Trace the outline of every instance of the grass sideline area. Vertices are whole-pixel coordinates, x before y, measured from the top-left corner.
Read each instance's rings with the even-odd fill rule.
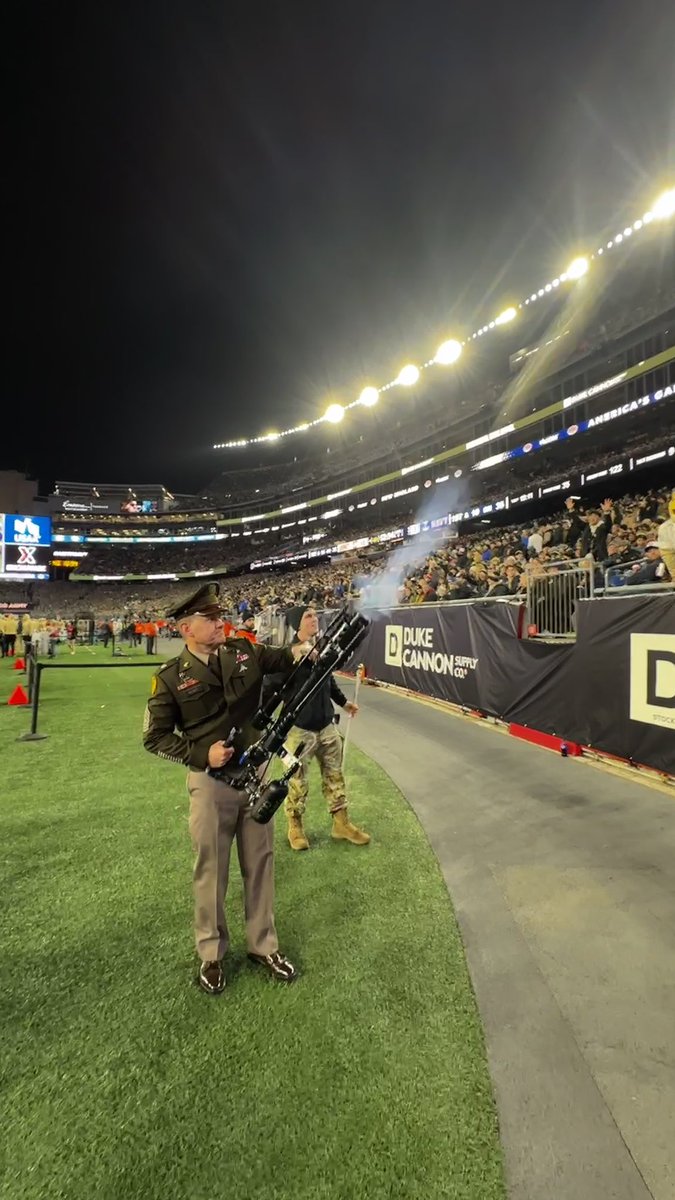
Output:
[[[310,808],[311,852],[294,856],[285,841],[283,816],[277,819],[277,921],[282,948],[303,972],[291,988],[275,985],[246,961],[238,870],[234,868],[228,902],[234,953],[223,997],[207,998],[194,985],[187,799],[183,770],[146,754],[140,742],[143,709],[152,670],[48,671],[43,678],[40,725],[47,741],[19,744],[14,738],[29,727],[30,710],[4,704],[20,675],[5,659],[0,662],[0,748],[3,782],[0,816],[2,929],[0,1047],[1,1124],[0,1191],[4,1200],[85,1200],[177,1200],[228,1195],[246,1200],[359,1200],[374,1198],[501,1200],[505,1196],[497,1123],[479,1021],[458,931],[440,872],[417,820],[384,772],[350,746],[347,774],[353,812],[374,837],[367,849],[333,842],[315,777]]]

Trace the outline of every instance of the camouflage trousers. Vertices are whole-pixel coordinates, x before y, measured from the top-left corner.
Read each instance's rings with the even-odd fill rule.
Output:
[[[308,795],[308,769],[312,758],[316,757],[320,767],[323,794],[330,813],[332,814],[346,807],[345,781],[341,766],[342,754],[342,740],[335,725],[331,724],[318,732],[308,731],[293,726],[284,744],[294,752],[301,742],[305,743],[301,767],[289,782],[289,791],[285,803],[285,811],[288,816],[304,816]]]

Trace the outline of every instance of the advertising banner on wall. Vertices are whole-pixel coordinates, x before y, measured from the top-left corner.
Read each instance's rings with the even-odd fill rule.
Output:
[[[573,684],[577,699],[583,693],[584,703],[577,707],[579,732],[586,735],[583,741],[613,754],[675,774],[675,596],[671,594],[647,595],[585,602],[579,606],[577,651]]]
[[[51,521],[50,517],[7,514],[0,517],[0,576],[7,579],[42,580],[48,579],[51,553]]]
[[[365,610],[372,623],[368,637],[359,653],[370,677],[436,698],[497,715],[501,692],[504,657],[517,639],[519,607],[511,604],[475,603],[462,605],[406,607],[387,610]]]
[[[519,609],[514,605],[469,603],[465,605],[400,607],[387,612],[366,610],[373,624],[358,654],[370,677],[556,736],[675,775],[675,595],[669,593],[582,601],[577,605],[577,642],[557,645],[518,637]]]

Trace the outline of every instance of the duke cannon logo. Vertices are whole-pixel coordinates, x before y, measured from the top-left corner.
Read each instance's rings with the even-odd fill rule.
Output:
[[[433,628],[415,628],[397,625],[386,625],[385,632],[384,662],[388,665],[399,668],[406,667],[451,676],[455,678],[464,678],[477,667],[478,658],[453,654],[433,650]]]
[[[675,730],[675,635],[661,634],[631,634],[630,693],[630,719]]]

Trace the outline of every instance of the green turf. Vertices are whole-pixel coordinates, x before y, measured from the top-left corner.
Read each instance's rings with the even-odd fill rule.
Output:
[[[44,674],[41,729],[50,736],[43,743],[17,743],[14,736],[29,726],[29,709],[0,708],[2,787],[0,806],[1,885],[0,1032],[0,1193],[4,1199],[176,1200],[219,1197],[304,1200],[410,1197],[493,1200],[504,1195],[498,1131],[478,1019],[456,924],[437,865],[414,815],[381,770],[351,747],[347,774],[353,812],[374,835],[367,849],[332,842],[321,798],[314,790],[309,823],[313,845],[309,853],[294,856],[283,839],[283,820],[277,819],[277,923],[284,950],[303,970],[298,983],[286,989],[261,976],[245,959],[240,884],[236,870],[228,902],[234,949],[225,995],[209,999],[194,986],[187,807],[183,770],[145,754],[139,740],[150,671],[50,671]],[[4,700],[18,677],[0,662],[0,697]]]

